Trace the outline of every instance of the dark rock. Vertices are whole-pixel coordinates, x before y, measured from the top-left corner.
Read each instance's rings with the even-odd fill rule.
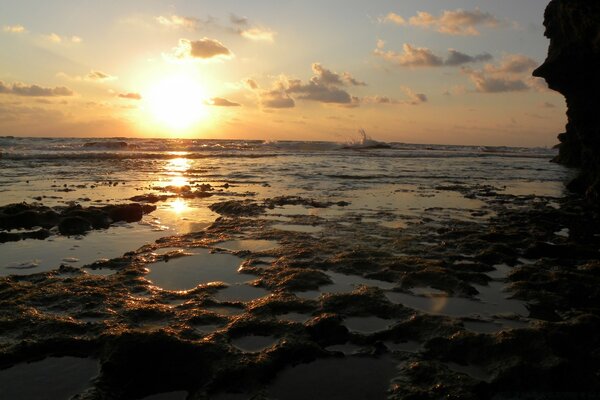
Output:
[[[64,219],[60,222],[58,226],[59,232],[63,235],[74,235],[83,234],[92,229],[91,223],[88,220],[78,216],[68,217]]]
[[[546,28],[545,35],[551,40],[546,61],[533,72],[534,76],[545,78],[550,88],[563,94],[566,98],[568,122],[565,133],[561,133],[558,137],[560,141],[559,154],[556,161],[565,165],[580,168],[581,172],[575,183],[569,185],[569,189],[585,195],[589,199],[597,203],[600,198],[600,105],[598,98],[600,83],[598,76],[600,64],[600,3],[596,1],[582,0],[552,0],[546,9],[544,24]]]
[[[215,203],[209,206],[209,209],[213,211],[222,215],[231,216],[255,216],[264,213],[264,207],[251,201],[245,201],[231,200],[227,201]]]
[[[136,222],[142,219],[143,213],[144,215],[143,208],[140,204],[134,203],[130,203],[132,204],[117,206],[111,206],[105,207],[105,211],[106,211],[113,222],[125,221],[128,222]]]

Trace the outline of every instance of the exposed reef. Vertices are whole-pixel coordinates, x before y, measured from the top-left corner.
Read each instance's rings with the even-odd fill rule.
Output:
[[[546,28],[545,34],[550,40],[548,56],[545,62],[533,72],[534,76],[545,78],[550,88],[559,92],[565,96],[568,109],[567,113],[568,121],[566,132],[559,134],[559,154],[555,161],[565,165],[580,168],[581,174],[569,184],[569,190],[583,194],[590,200],[597,202],[600,198],[600,103],[598,96],[600,89],[600,80],[598,76],[600,69],[600,4],[596,1],[582,0],[552,0],[546,9],[544,24]]]
[[[77,205],[61,208],[51,208],[40,204],[16,203],[0,207],[0,243],[11,241],[16,241],[29,238],[38,239],[44,239],[50,236],[50,230],[56,227],[61,235],[76,235],[83,234],[93,229],[105,229],[115,222],[136,222],[141,220],[143,215],[155,210],[156,206],[133,203],[118,205],[110,205],[102,207],[84,207]],[[35,231],[25,231],[9,232],[13,230],[30,230],[37,227]]]

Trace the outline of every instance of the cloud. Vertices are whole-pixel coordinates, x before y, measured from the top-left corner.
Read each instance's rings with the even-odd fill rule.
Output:
[[[125,99],[136,100],[141,100],[142,98],[142,96],[138,93],[128,92],[130,93],[119,93],[117,96],[117,97]]]
[[[17,82],[7,86],[4,82],[0,81],[0,94],[7,94],[19,96],[38,97],[72,96],[74,94],[72,90],[63,86],[51,88],[47,88],[36,85],[29,85]]]
[[[179,29],[181,28],[189,30],[198,30],[200,25],[199,19],[191,17],[178,16],[173,14],[168,16],[159,16],[154,19],[162,26],[172,29]]]
[[[395,99],[385,96],[381,96],[378,95],[374,96],[368,96],[363,98],[361,102],[368,104],[400,104],[401,102]]]
[[[242,105],[239,103],[233,102],[224,98],[218,97],[214,97],[205,103],[208,105],[224,107],[238,107]]]
[[[284,90],[280,89],[274,89],[265,92],[260,95],[260,100],[263,107],[268,108],[278,108],[276,109],[285,108],[291,108],[295,107],[295,103],[294,99],[289,96]]]
[[[529,88],[525,82],[519,79],[514,79],[502,77],[491,77],[486,75],[480,71],[474,71],[466,69],[465,72],[470,78],[475,85],[477,92],[486,93],[499,93],[506,92],[525,91],[529,89]]]
[[[118,79],[117,77],[109,75],[109,74],[96,70],[91,70],[84,78],[84,80],[92,81],[97,82],[103,82],[112,81]]]
[[[236,33],[247,39],[254,41],[263,41],[272,43],[275,40],[276,32],[268,28],[256,26],[251,26],[248,17],[240,17],[234,14],[230,14],[230,21],[233,26],[232,30]]]
[[[447,58],[444,62],[444,65],[449,66],[457,66],[466,64],[471,63],[483,62],[492,60],[494,58],[488,53],[483,53],[478,55],[472,56],[465,54],[453,49],[449,49]]]
[[[389,12],[385,17],[381,18],[380,17],[380,22],[382,22],[387,23],[387,22],[396,24],[397,25],[404,25],[406,24],[406,20],[401,16],[393,12]]]
[[[232,13],[231,15],[230,13],[230,21],[233,25],[240,26],[247,26],[249,25],[249,21],[247,17],[240,17]]]
[[[428,99],[426,95],[422,93],[417,93],[415,92],[411,89],[407,87],[402,88],[404,92],[409,99],[406,103],[412,105],[417,105],[428,102]]]
[[[312,68],[314,75],[306,84],[299,80],[289,80],[288,83],[287,93],[298,95],[298,99],[329,103],[351,105],[355,103],[353,96],[341,87],[350,86],[364,86],[366,84],[355,79],[350,74],[346,72],[339,74],[323,67],[320,63],[313,63]]]
[[[358,106],[360,102],[359,98],[350,94],[345,88],[351,86],[364,86],[367,84],[356,79],[350,74],[346,72],[338,73],[330,70],[324,67],[319,63],[313,63],[311,67],[314,74],[307,82],[297,79],[290,79],[285,76],[281,76],[278,80],[274,82],[271,89],[267,90],[261,90],[257,82],[252,79],[247,79],[243,82],[249,89],[255,91],[259,97],[261,105],[267,108],[290,108],[295,106],[296,99],[300,100],[313,101],[328,104],[337,104],[349,107],[354,107]]]
[[[248,39],[255,41],[262,41],[273,42],[276,34],[274,31],[267,29],[255,27],[240,31],[240,35]]]
[[[25,33],[26,31],[26,29],[21,25],[17,24],[15,25],[8,25],[3,27],[3,31],[9,33]]]
[[[177,60],[204,60],[229,59],[233,57],[233,53],[219,41],[205,37],[199,40],[193,41],[186,39],[180,39],[178,46],[173,49],[171,56],[172,57]]]
[[[99,83],[103,83],[113,81],[119,78],[98,70],[91,70],[89,73],[83,76],[77,75],[70,75],[63,72],[60,72],[56,74],[57,77],[70,80],[77,81],[85,81]]]
[[[492,74],[521,74],[526,73],[528,74],[540,64],[532,59],[528,57],[523,55],[516,54],[514,55],[507,55],[501,60],[500,64],[496,66],[489,64],[485,66],[485,72]]]
[[[61,36],[55,33],[51,33],[46,35],[41,35],[44,39],[53,43],[59,44],[64,43],[69,43],[78,44],[82,42],[83,40],[81,37],[77,36]]]
[[[453,49],[448,49],[448,54],[445,59],[438,55],[434,54],[432,50],[413,46],[407,43],[404,44],[402,53],[395,52],[390,50],[384,51],[385,44],[382,40],[378,40],[376,49],[374,50],[374,54],[390,62],[403,67],[430,67],[457,66],[472,63],[482,62],[491,60],[493,57],[487,53],[471,56]]]
[[[327,85],[338,85],[342,86],[346,85],[361,86],[366,86],[366,83],[357,80],[351,76],[352,75],[344,71],[341,75],[325,68],[319,63],[313,63],[311,67],[313,71],[316,75],[311,79],[316,82]]]
[[[411,89],[407,87],[402,88],[408,100],[399,100],[395,99],[385,96],[375,95],[377,96],[368,96],[361,99],[361,102],[366,104],[389,105],[417,105],[428,102],[428,99],[426,95],[422,93],[416,93]]]
[[[380,47],[380,42],[374,52],[374,54],[383,58],[388,61],[392,62],[401,66],[423,67],[442,66],[444,60],[440,57],[435,55],[430,49],[424,48],[414,47],[406,43],[403,46],[403,53],[398,53],[391,51],[384,51],[382,47]]]
[[[484,12],[477,8],[477,9],[470,11],[459,9],[451,11],[447,10],[443,11],[441,15],[435,16],[427,12],[419,12],[408,20],[411,26],[416,26],[428,29],[433,29],[441,33],[452,35],[474,36],[480,34],[476,26],[495,27],[500,26],[500,21],[490,13]]]
[[[258,83],[253,79],[249,78],[243,81],[243,82],[249,89],[254,90],[258,89],[259,87]]]
[[[513,92],[526,91],[532,89],[540,91],[546,90],[543,82],[531,76],[532,71],[539,64],[536,61],[523,55],[515,54],[510,55],[506,55],[497,65],[487,64],[480,70],[473,70],[469,68],[463,68],[462,72],[468,76],[475,86],[476,91],[482,93],[492,93]]]

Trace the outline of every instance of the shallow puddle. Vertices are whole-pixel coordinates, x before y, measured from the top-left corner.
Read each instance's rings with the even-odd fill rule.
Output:
[[[242,261],[239,257],[229,254],[211,253],[206,249],[195,250],[194,255],[174,258],[164,261],[146,265],[151,270],[147,275],[147,279],[157,286],[169,290],[187,290],[195,288],[199,284],[219,281],[231,284],[244,282],[248,280],[249,276],[237,273],[237,270]]]
[[[394,322],[393,320],[380,318],[378,317],[371,316],[367,317],[350,317],[344,319],[344,325],[352,332],[364,334],[370,334],[378,332],[385,330],[391,326]]]
[[[291,322],[304,323],[313,317],[309,316],[311,315],[306,314],[291,312],[290,313],[282,314],[277,316],[276,318],[281,321],[287,321]]]
[[[89,274],[99,276],[108,276],[113,274],[117,271],[110,269],[98,268],[92,269],[94,268],[82,268],[82,270]]]
[[[279,374],[267,391],[270,398],[292,400],[347,400],[386,399],[391,378],[396,374],[396,366],[391,357],[387,356],[378,358],[353,356],[354,357],[320,359],[306,364],[301,364],[285,370]]]
[[[332,278],[333,283],[319,287],[319,290],[312,290],[294,293],[296,296],[307,299],[317,299],[321,294],[328,293],[338,294],[341,293],[352,293],[358,286],[363,285],[373,287],[377,287],[384,290],[388,290],[395,287],[395,283],[372,279],[365,278],[357,275],[350,275],[329,271],[323,271]]]
[[[68,399],[91,386],[91,381],[99,372],[99,365],[97,360],[87,358],[65,357],[50,357],[40,361],[16,365],[10,368],[0,371],[0,399],[18,399],[37,400],[60,399]]]
[[[474,285],[480,292],[479,297],[480,301],[463,298],[443,296],[439,295],[421,296],[417,296],[409,294],[396,292],[389,292],[385,294],[391,302],[428,313],[432,314],[452,316],[456,317],[477,316],[491,316],[503,314],[512,314],[522,316],[528,316],[528,310],[523,302],[516,300],[505,298],[506,294],[502,291],[503,283],[499,282],[490,282],[490,285],[486,287]]]
[[[254,353],[259,352],[270,347],[274,344],[278,342],[278,339],[272,336],[266,336],[250,335],[245,337],[236,338],[231,340],[231,344],[238,349],[244,352],[250,353]]]
[[[37,240],[31,239],[0,244],[0,276],[15,275],[25,275],[53,270],[59,268],[61,264],[68,264],[72,266],[81,267],[103,258],[109,259],[121,256],[128,251],[134,250],[163,236],[165,232],[153,232],[147,227],[136,223],[123,226],[114,226],[107,230],[90,231],[87,235],[74,237],[60,236],[53,236],[45,240]]]
[[[469,375],[471,377],[477,380],[484,381],[490,381],[490,375],[482,368],[478,366],[472,365],[462,365],[452,362],[443,363],[451,370],[463,374]]]
[[[220,301],[236,301],[245,302],[257,299],[266,296],[270,294],[270,292],[264,289],[248,285],[241,284],[239,285],[232,285],[226,288],[222,289],[216,294],[215,298]]]
[[[236,316],[245,313],[245,309],[243,308],[224,306],[209,306],[211,307],[206,307],[206,310],[212,312],[222,315],[229,316]]]
[[[280,246],[276,241],[264,240],[231,240],[216,244],[217,247],[232,251],[242,251],[259,252],[272,250]]]
[[[193,326],[195,330],[202,334],[207,335],[212,334],[224,326],[220,324],[201,324],[203,325],[198,324],[198,325],[194,324]]]
[[[384,341],[385,346],[392,351],[397,351],[413,353],[417,353],[423,348],[422,344],[416,341],[397,342],[391,341]]]
[[[344,354],[345,355],[351,355],[356,353],[362,349],[362,347],[360,346],[349,343],[344,343],[346,344],[341,344],[329,346],[325,348],[325,350],[333,352],[340,352]]]

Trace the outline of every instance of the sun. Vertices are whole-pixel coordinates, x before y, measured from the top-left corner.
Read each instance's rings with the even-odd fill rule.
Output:
[[[145,101],[146,108],[154,119],[163,126],[167,128],[180,131],[191,127],[206,117],[208,112],[205,104],[207,97],[204,89],[198,80],[186,75],[178,75],[164,78],[151,85],[143,97]]]

